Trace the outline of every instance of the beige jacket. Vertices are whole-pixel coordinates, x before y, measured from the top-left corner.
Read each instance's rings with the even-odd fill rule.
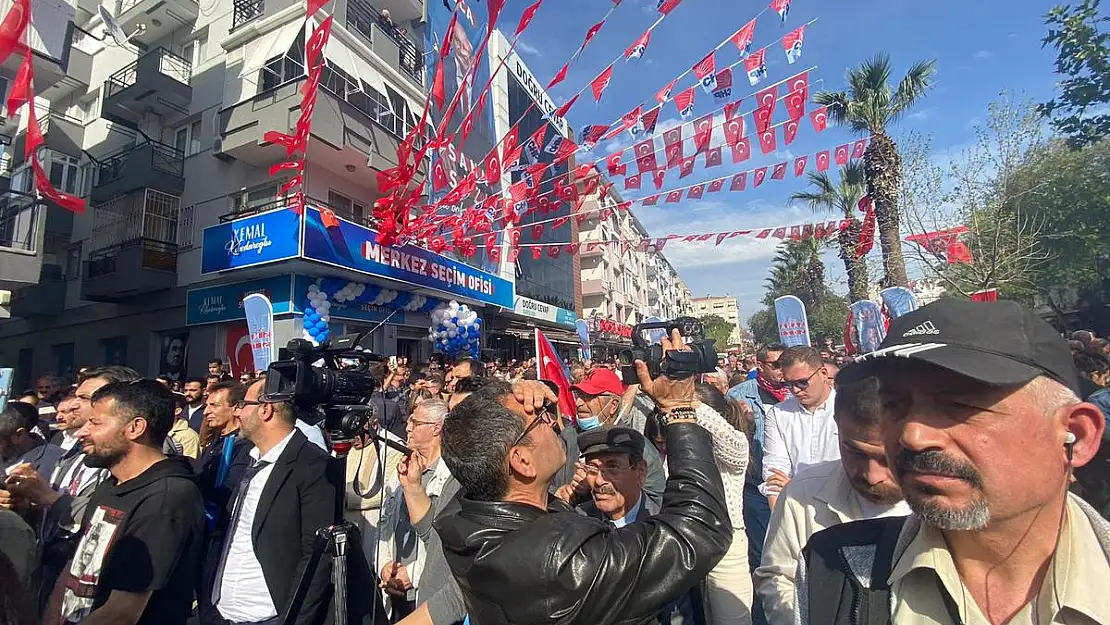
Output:
[[[864,518],[859,496],[849,481],[838,459],[811,466],[798,473],[783,490],[769,523],[761,562],[754,574],[755,588],[770,625],[790,625],[794,623],[795,574],[802,549],[813,534],[831,526]]]
[[[183,455],[189,458],[195,459],[198,457],[200,448],[199,441],[199,435],[191,429],[187,420],[180,418],[175,421],[168,434],[172,438],[181,445]]]

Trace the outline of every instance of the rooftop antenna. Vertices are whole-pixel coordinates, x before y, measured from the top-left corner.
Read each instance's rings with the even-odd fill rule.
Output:
[[[100,16],[105,26],[104,34],[111,37],[117,46],[123,47],[130,43],[130,39],[146,31],[146,23],[139,24],[136,29],[131,35],[127,35],[119,24],[117,20],[112,14],[103,4],[98,7]]]

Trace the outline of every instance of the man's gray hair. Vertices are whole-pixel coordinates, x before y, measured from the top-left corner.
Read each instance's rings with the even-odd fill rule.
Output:
[[[1081,401],[1074,391],[1063,384],[1046,376],[1041,376],[1028,383],[1025,388],[1031,393],[1033,398],[1046,415],[1052,415],[1057,410],[1062,407],[1078,403]]]
[[[423,400],[412,412],[420,411],[428,421],[442,423],[449,413],[449,407],[447,402],[441,399],[435,398]]]

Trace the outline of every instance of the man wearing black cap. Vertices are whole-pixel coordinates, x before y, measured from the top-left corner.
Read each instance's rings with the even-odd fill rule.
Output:
[[[798,614],[802,623],[1005,623],[1110,623],[1110,603],[1104,599],[1110,584],[1110,524],[1068,490],[1073,468],[1087,464],[1096,453],[1106,424],[1100,410],[1076,397],[1077,377],[1066,342],[1047,324],[1014,302],[979,303],[945,298],[893,321],[882,347],[841,371],[838,383],[878,375],[883,408],[880,425],[887,457],[913,514],[907,519],[878,519],[835,526],[813,536],[805,549],[797,578]]]
[[[587,515],[607,521],[614,527],[622,527],[640,518],[656,513],[659,507],[648,499],[643,492],[646,474],[646,464],[643,453],[645,440],[642,434],[630,428],[602,426],[581,434],[578,439],[585,467],[586,481],[590,488],[591,500],[584,503],[580,507]]]

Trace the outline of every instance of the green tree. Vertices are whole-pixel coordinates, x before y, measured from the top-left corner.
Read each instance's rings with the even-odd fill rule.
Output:
[[[1082,0],[1077,6],[1061,5],[1048,12],[1044,18],[1050,30],[1042,42],[1043,46],[1052,46],[1057,50],[1056,73],[1063,77],[1059,84],[1061,92],[1058,97],[1039,106],[1040,112],[1049,117],[1055,130],[1067,137],[1073,148],[1088,145],[1110,134],[1110,113],[1105,112],[1106,105],[1110,103],[1110,33],[1106,29],[1110,16],[1100,14],[1099,0]]]
[[[883,282],[885,286],[905,286],[908,280],[901,248],[898,201],[901,185],[901,157],[896,144],[887,132],[888,126],[902,116],[932,88],[936,71],[934,60],[922,60],[913,65],[895,88],[890,85],[891,71],[889,55],[879,54],[847,72],[847,90],[838,92],[819,91],[814,98],[815,102],[827,106],[830,120],[840,125],[848,125],[854,132],[871,135],[864,157],[868,193],[874,202],[885,274]]]
[[[847,303],[845,299],[832,293],[825,283],[825,270],[820,255],[828,243],[824,240],[812,238],[781,243],[772,262],[771,272],[766,281],[767,289],[762,301],[766,308],[756,312],[749,320],[749,327],[757,344],[779,342],[778,325],[773,308],[775,299],[787,295],[793,295],[801,299],[806,308],[811,338],[815,343],[826,337],[838,339],[842,334],[847,315]]]
[[[700,317],[706,333],[706,338],[710,338],[715,340],[715,345],[718,351],[722,351],[730,345],[730,338],[736,326],[725,319],[717,315],[710,314]]]
[[[808,177],[812,190],[796,192],[791,195],[791,199],[808,204],[812,210],[838,213],[849,222],[849,227],[838,233],[839,255],[844,264],[849,284],[849,299],[853,302],[868,298],[868,276],[865,258],[856,254],[862,224],[856,217],[856,210],[858,203],[865,193],[865,174],[863,164],[855,159],[839,169],[839,182],[834,184],[827,172],[809,172]]]

